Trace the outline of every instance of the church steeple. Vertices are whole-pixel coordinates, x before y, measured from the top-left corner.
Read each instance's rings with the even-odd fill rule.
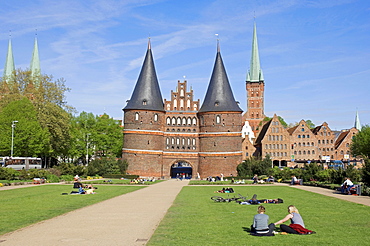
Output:
[[[133,110],[137,109],[148,110],[164,111],[164,107],[161,93],[156,73],[151,47],[150,40],[148,42],[148,47],[147,51],[140,74],[135,87],[131,98],[128,102],[126,106],[123,110]]]
[[[204,101],[199,111],[200,112],[219,112],[223,111],[242,112],[242,111],[235,100],[226,72],[222,59],[220,52],[219,43],[218,41],[217,46],[217,51],[216,58],[213,70],[209,84]]]
[[[362,127],[361,126],[359,117],[358,112],[357,110],[356,112],[355,123],[354,127],[358,130],[361,131]]]
[[[253,37],[252,44],[252,52],[250,64],[250,69],[247,75],[247,82],[257,82],[264,81],[263,74],[262,69],[261,71],[260,64],[259,55],[257,38],[256,23],[254,23]]]
[[[12,46],[11,39],[9,39],[8,48],[8,50],[5,64],[3,76],[7,79],[4,80],[7,80],[13,76],[15,71],[14,59],[13,57]]]
[[[40,64],[38,48],[37,37],[35,37],[35,39],[33,53],[31,61],[30,66],[31,75],[34,79],[35,86],[38,86],[39,80],[38,82],[39,77],[37,77],[41,75],[41,73]]]

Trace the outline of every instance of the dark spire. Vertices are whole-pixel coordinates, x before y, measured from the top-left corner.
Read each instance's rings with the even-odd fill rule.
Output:
[[[147,52],[144,60],[142,68],[131,98],[128,102],[126,106],[123,110],[133,110],[137,109],[148,110],[164,111],[164,107],[161,93],[156,73],[149,39]]]
[[[204,101],[201,108],[200,108],[199,112],[214,112],[223,111],[242,112],[242,111],[235,100],[226,72],[222,59],[220,52],[219,44],[218,42],[217,49],[217,53],[215,63],[210,81]]]

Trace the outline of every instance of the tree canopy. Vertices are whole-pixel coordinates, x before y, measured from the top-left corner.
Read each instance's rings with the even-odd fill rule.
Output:
[[[357,156],[361,156],[364,158],[370,158],[370,126],[368,125],[364,125],[366,126],[363,126],[361,131],[359,132],[353,137],[351,146],[350,146],[352,154],[352,155]]]

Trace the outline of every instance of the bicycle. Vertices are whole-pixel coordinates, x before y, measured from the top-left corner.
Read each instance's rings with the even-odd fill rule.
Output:
[[[224,198],[220,196],[212,196],[211,199],[212,200],[216,202],[229,202],[227,203],[234,201],[236,202],[247,201],[247,198],[241,195],[242,194],[237,194],[239,195],[239,197],[235,197],[235,196],[231,198],[230,197],[226,198]]]

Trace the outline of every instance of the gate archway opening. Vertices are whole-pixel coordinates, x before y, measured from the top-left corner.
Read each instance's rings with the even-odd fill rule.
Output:
[[[170,174],[172,179],[173,178],[180,178],[191,179],[192,177],[192,166],[187,161],[179,160],[181,161],[176,161],[173,165],[172,163]]]

